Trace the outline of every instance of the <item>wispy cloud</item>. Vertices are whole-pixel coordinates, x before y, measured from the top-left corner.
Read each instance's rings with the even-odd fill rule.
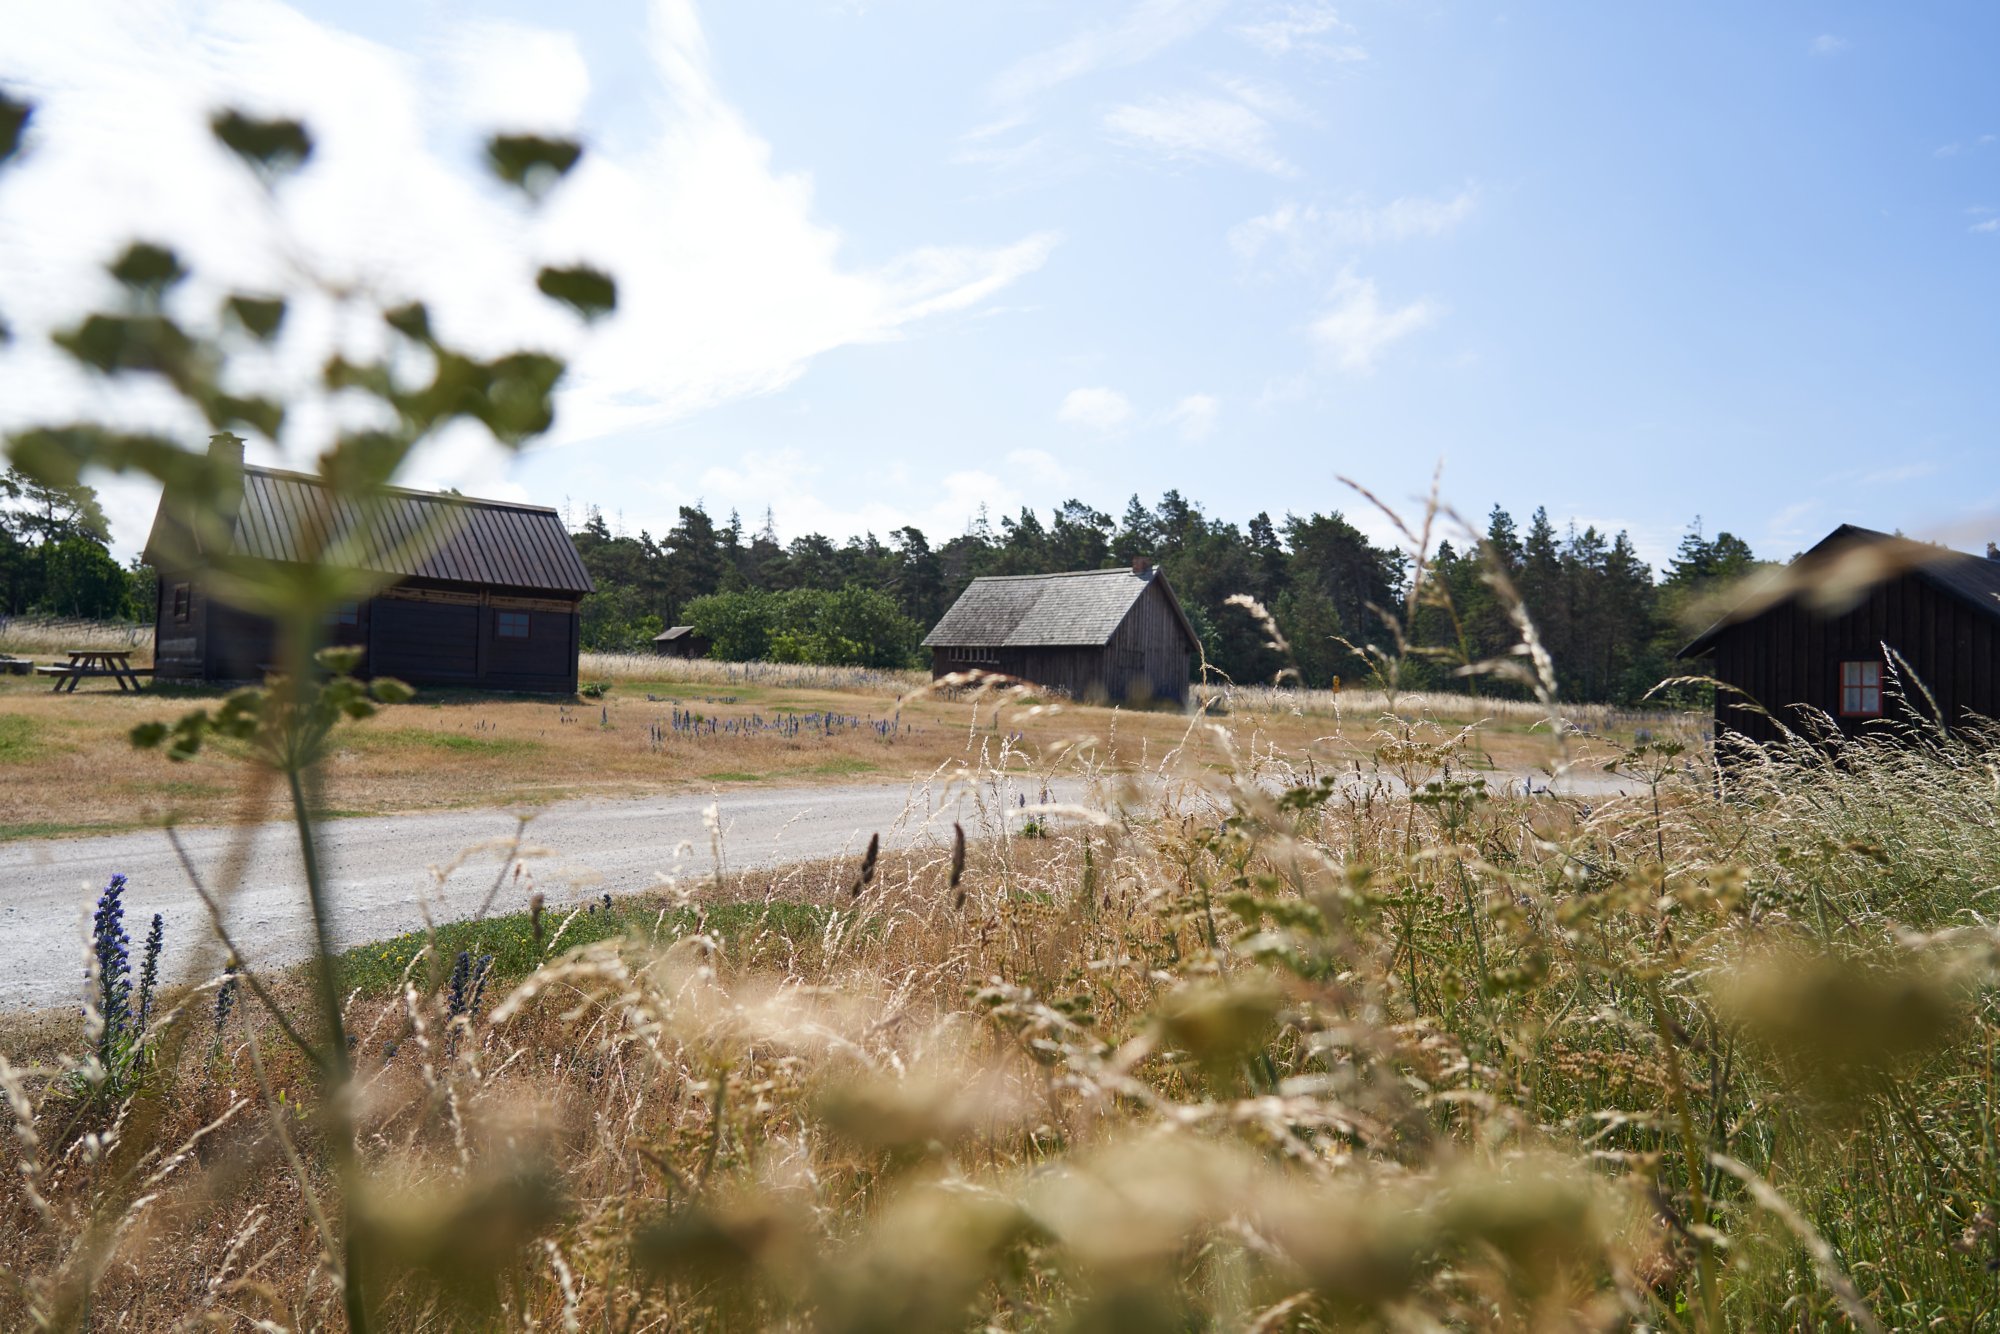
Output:
[[[1278,57],[1297,52],[1340,61],[1359,61],[1368,58],[1365,49],[1350,39],[1355,29],[1340,18],[1337,9],[1321,0],[1305,3],[1287,3],[1268,11],[1266,17],[1234,28],[1237,35],[1269,56]]]
[[[1808,44],[1808,50],[1812,55],[1824,57],[1835,55],[1851,46],[1847,39],[1831,33],[1823,33],[1814,37]]]
[[[1442,309],[1427,299],[1420,299],[1399,307],[1384,307],[1374,281],[1344,273],[1330,295],[1331,305],[1308,326],[1311,338],[1341,371],[1358,374],[1371,374],[1385,348],[1436,323]]]
[[[1111,388],[1099,386],[1077,388],[1066,395],[1057,411],[1057,419],[1062,423],[1108,434],[1121,430],[1132,420],[1135,410],[1125,395]]]
[[[815,202],[811,177],[773,167],[773,149],[719,87],[695,7],[687,0],[655,0],[648,44],[653,112],[627,144],[598,145],[534,220],[494,206],[478,164],[458,155],[462,126],[574,129],[592,77],[570,33],[516,24],[478,24],[449,47],[411,55],[319,22],[271,0],[181,10],[149,5],[114,23],[96,6],[54,6],[9,46],[10,75],[41,104],[36,152],[11,173],[0,199],[0,284],[18,340],[0,364],[0,426],[63,416],[101,391],[46,355],[40,333],[75,316],[77,295],[98,290],[101,263],[135,233],[175,247],[208,282],[253,289],[277,280],[283,254],[252,189],[208,137],[206,115],[219,101],[305,117],[320,147],[281,205],[298,245],[314,266],[431,303],[447,337],[480,352],[531,343],[568,355],[572,369],[558,403],[557,444],[676,422],[725,402],[783,389],[827,350],[907,336],[925,319],[978,304],[1043,263],[1057,239],[1042,233],[995,246],[927,245],[879,267],[853,264]],[[532,290],[536,262],[585,257],[618,275],[619,312],[586,337]],[[499,465],[468,441],[429,460],[419,481],[471,482]],[[333,321],[304,310],[287,326],[301,367],[319,366]],[[288,422],[285,452],[296,457],[318,449],[311,419]],[[136,512],[113,514],[122,531],[143,531],[150,498],[138,496]]]
[[[1213,395],[1198,393],[1184,396],[1167,415],[1167,421],[1176,428],[1182,439],[1193,442],[1205,439],[1213,432],[1220,410],[1220,400]]]
[[[1140,0],[1113,23],[1086,28],[1061,43],[1027,57],[1002,72],[992,83],[992,97],[1003,103],[1025,102],[1062,84],[1106,68],[1116,68],[1141,63],[1207,27],[1224,8],[1228,0]]]
[[[1295,261],[1306,261],[1327,246],[1361,246],[1442,235],[1453,230],[1474,214],[1478,199],[1476,188],[1468,186],[1450,197],[1403,196],[1381,206],[1356,201],[1342,205],[1284,203],[1269,213],[1244,221],[1229,232],[1230,246],[1247,259],[1256,259],[1273,245],[1284,247]]]
[[[1279,176],[1294,176],[1297,170],[1274,148],[1272,126],[1262,113],[1241,101],[1199,94],[1185,94],[1116,107],[1105,116],[1105,127],[1113,136],[1173,160],[1226,162]]]

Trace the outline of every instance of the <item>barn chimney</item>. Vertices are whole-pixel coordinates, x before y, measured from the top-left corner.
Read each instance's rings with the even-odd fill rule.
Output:
[[[208,456],[220,464],[240,472],[244,462],[244,439],[224,430],[211,435],[208,446]]]
[[[1986,545],[1986,555],[1989,560],[2000,561],[2000,544],[1990,541]]]
[[[1146,576],[1151,572],[1152,565],[1150,559],[1144,556],[1135,556],[1132,560],[1132,571],[1135,575]]]

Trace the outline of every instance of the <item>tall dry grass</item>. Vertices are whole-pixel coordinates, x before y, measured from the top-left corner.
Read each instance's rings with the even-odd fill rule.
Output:
[[[24,656],[54,656],[72,649],[122,649],[135,651],[135,661],[150,658],[153,641],[153,626],[142,624],[30,615],[0,616],[0,653]]]
[[[386,1328],[1160,1329],[1974,1327],[1991,1312],[1995,1258],[1993,901],[2000,863],[1991,736],[1933,733],[1757,754],[1727,777],[1669,744],[1626,751],[1640,796],[1588,801],[1497,799],[1457,775],[1454,732],[1383,736],[1383,760],[1415,787],[1304,781],[1282,793],[1244,767],[1193,787],[1101,790],[1089,808],[974,842],[958,877],[952,845],[790,876],[763,889],[821,903],[819,916],[732,935],[705,925],[746,883],[701,873],[662,888],[622,937],[564,950],[469,1008],[452,1004],[449,960],[421,961],[398,987],[349,996],[363,1197],[351,1213],[371,1298]],[[18,1125],[0,1308],[12,1323],[330,1329],[342,1327],[333,1192],[310,1071],[251,996],[218,1031],[210,984],[159,1030],[146,1072],[111,1098],[61,1049],[22,1053],[1,1073]]]

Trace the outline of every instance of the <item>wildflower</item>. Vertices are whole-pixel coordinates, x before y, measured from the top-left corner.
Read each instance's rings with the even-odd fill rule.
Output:
[[[224,979],[217,991],[214,1014],[216,1034],[218,1041],[234,1004],[238,980],[235,960],[231,959],[225,964]]]
[[[473,969],[472,990],[467,1009],[468,1015],[476,1015],[496,957],[488,953],[480,957]]]
[[[448,999],[448,1014],[454,1018],[466,1012],[467,987],[469,980],[471,961],[469,951],[461,950],[456,957],[449,980]]]
[[[158,978],[158,965],[163,945],[164,929],[163,915],[156,913],[153,917],[143,952],[140,974],[137,1031],[143,1033],[148,1025]]]
[[[98,899],[92,925],[92,942],[98,970],[98,1006],[103,1025],[99,1041],[99,1056],[107,1063],[123,1037],[130,1017],[131,986],[128,936],[122,925],[124,912],[122,897],[127,885],[127,876],[115,873]]]

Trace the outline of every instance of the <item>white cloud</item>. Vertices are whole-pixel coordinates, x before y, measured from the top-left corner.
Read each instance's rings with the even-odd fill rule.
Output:
[[[0,286],[18,342],[0,361],[0,427],[68,415],[103,393],[47,353],[40,334],[71,319],[106,286],[98,267],[136,234],[174,246],[210,283],[185,295],[205,310],[224,286],[269,286],[283,271],[284,251],[256,190],[208,137],[207,112],[225,104],[304,117],[318,138],[313,162],[286,190],[278,212],[299,249],[323,270],[431,303],[445,337],[479,350],[544,345],[572,357],[553,442],[573,442],[682,419],[733,399],[780,390],[832,348],[902,337],[925,318],[979,304],[1042,263],[1058,239],[1045,233],[990,246],[924,246],[875,269],[842,262],[840,235],[817,215],[810,176],[774,169],[771,149],[718,87],[692,0],[654,0],[648,48],[657,84],[617,151],[594,149],[538,216],[503,200],[471,159],[472,136],[436,130],[571,126],[587,100],[590,76],[569,33],[508,23],[479,24],[446,48],[415,55],[342,32],[272,0],[130,6],[104,2],[52,5],[9,37],[9,82],[40,104],[30,153],[0,189]],[[619,278],[620,311],[587,336],[532,289],[537,266],[583,257]],[[334,324],[327,311],[297,310],[284,366],[306,381],[323,358]],[[430,456],[419,482],[446,481],[488,465],[468,434]],[[143,534],[151,503],[142,487],[107,487],[122,549]],[[293,458],[316,449],[309,412],[284,443]],[[158,398],[125,408],[159,424]],[[199,423],[185,417],[168,424],[199,441]]]
[[[1822,33],[1812,39],[1808,46],[1809,52],[1816,56],[1830,56],[1847,49],[1850,44],[1845,38],[1829,33]]]
[[[1341,19],[1336,9],[1322,0],[1313,0],[1309,3],[1288,3],[1272,11],[1269,17],[1235,28],[1236,34],[1271,57],[1280,57],[1297,51],[1339,61],[1358,61],[1367,59],[1366,50],[1357,43],[1329,39],[1352,35],[1355,29]]]
[[[1023,59],[1004,71],[994,82],[991,90],[996,100],[1007,103],[1026,101],[1062,84],[1100,70],[1139,64],[1201,30],[1224,8],[1228,0],[1139,0],[1116,22],[1088,28],[1057,45]]]
[[[1081,427],[1108,434],[1121,429],[1129,423],[1134,415],[1133,406],[1124,394],[1106,387],[1084,387],[1073,390],[1065,396],[1057,412],[1057,419],[1064,424]]]
[[[1295,260],[1305,260],[1324,245],[1359,246],[1443,235],[1457,228],[1475,212],[1478,192],[1470,186],[1447,198],[1404,196],[1379,206],[1358,202],[1335,206],[1289,203],[1237,225],[1229,233],[1230,246],[1247,259],[1255,259],[1270,245],[1284,245]]]
[[[1140,145],[1174,160],[1219,160],[1281,176],[1296,175],[1295,169],[1273,148],[1271,126],[1261,113],[1240,101],[1202,95],[1184,94],[1115,108],[1105,116],[1105,127],[1115,136]]]
[[[1070,471],[1052,454],[1041,449],[1022,448],[1007,453],[1006,461],[1015,472],[1038,485],[1046,487],[1063,485],[1070,480]]]
[[[474,21],[457,30],[445,50],[451,77],[439,85],[446,93],[435,111],[478,132],[489,133],[496,129],[569,131],[580,123],[590,87],[589,69],[574,34],[504,21]]]
[[[1194,442],[1204,440],[1212,433],[1220,411],[1220,400],[1212,395],[1197,393],[1182,398],[1168,415],[1168,421],[1176,427],[1184,440]]]
[[[1373,281],[1344,274],[1331,293],[1332,305],[1309,325],[1311,338],[1341,370],[1362,375],[1372,372],[1380,355],[1388,346],[1434,324],[1441,312],[1435,304],[1423,298],[1397,308],[1384,308]]]

